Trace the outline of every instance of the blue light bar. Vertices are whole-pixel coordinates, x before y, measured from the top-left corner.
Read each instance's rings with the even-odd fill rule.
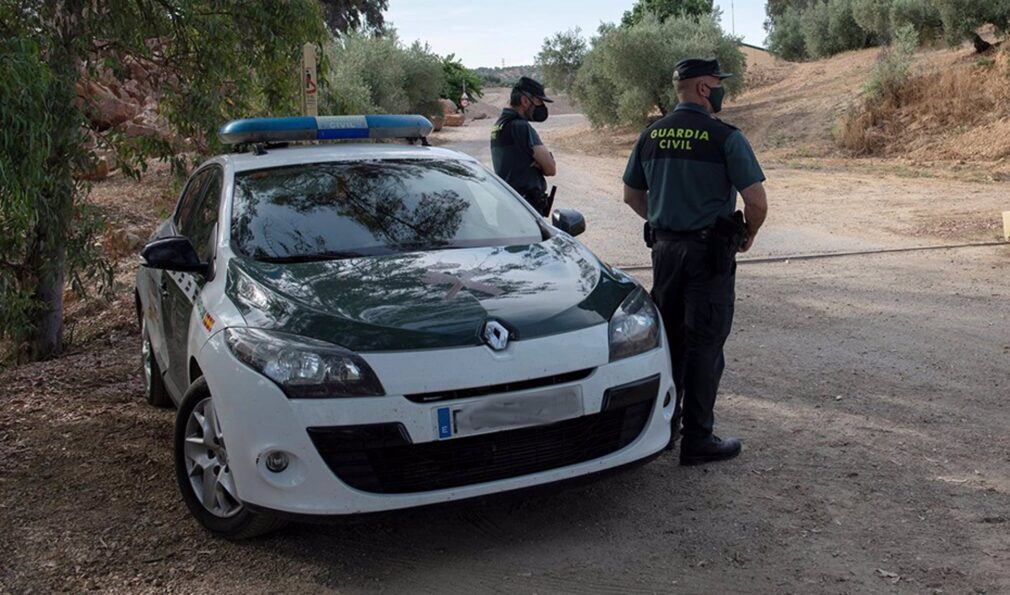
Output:
[[[330,140],[409,138],[424,138],[433,131],[433,124],[426,118],[419,115],[365,115],[361,116],[317,116],[242,119],[229,122],[220,129],[219,136],[224,144],[240,144],[262,142],[284,142]]]

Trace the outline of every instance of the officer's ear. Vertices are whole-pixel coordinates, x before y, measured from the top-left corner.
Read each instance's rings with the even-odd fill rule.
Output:
[[[702,79],[699,78],[697,90],[698,94],[706,99],[710,97],[711,93],[711,86]]]

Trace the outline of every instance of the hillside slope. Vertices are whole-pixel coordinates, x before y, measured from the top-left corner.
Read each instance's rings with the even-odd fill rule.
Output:
[[[979,57],[968,45],[957,49],[931,49],[920,51],[914,58],[911,81],[897,105],[888,105],[884,117],[871,120],[882,136],[876,155],[887,157],[905,157],[921,160],[1003,160],[1010,155],[1010,118],[996,97],[1007,84],[1006,53]],[[850,110],[860,108],[880,50],[875,48],[841,54],[828,59],[805,63],[779,63],[754,69],[749,75],[754,83],[747,91],[730,103],[721,117],[745,130],[755,147],[770,150],[781,150],[783,156],[816,157],[845,156],[834,139],[839,122]]]
[[[748,72],[748,90],[728,102],[719,117],[743,130],[763,159],[788,160],[811,158],[850,162],[849,157],[861,156],[899,160],[914,168],[928,163],[931,171],[947,162],[954,169],[966,168],[994,173],[994,179],[1010,179],[1010,49],[979,57],[968,44],[958,48],[923,49],[915,55],[911,70],[912,77],[897,105],[889,105],[866,118],[866,134],[874,138],[873,152],[858,154],[842,148],[836,140],[842,118],[852,111],[858,113],[865,107],[866,89],[881,51],[876,48],[843,53],[827,59],[803,63],[775,62],[752,66]],[[627,155],[640,130],[618,129],[588,132],[585,126],[573,126],[570,131],[558,133],[553,140],[557,145],[590,155]]]

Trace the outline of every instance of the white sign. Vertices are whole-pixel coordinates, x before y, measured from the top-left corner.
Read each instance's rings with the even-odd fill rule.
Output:
[[[318,90],[316,66],[316,52],[314,44],[310,43],[306,43],[303,47],[303,53],[300,79],[301,77],[302,106],[304,115],[311,116],[318,116]]]

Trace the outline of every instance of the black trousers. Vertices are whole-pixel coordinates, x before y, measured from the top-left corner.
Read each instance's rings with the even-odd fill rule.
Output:
[[[726,275],[713,273],[712,256],[708,241],[696,239],[657,240],[652,251],[654,277],[652,295],[661,312],[670,345],[673,375],[678,394],[678,401],[682,399],[683,435],[685,441],[702,439],[712,434],[714,423],[714,406],[725,362],[723,348],[732,326],[735,296],[735,261]]]

